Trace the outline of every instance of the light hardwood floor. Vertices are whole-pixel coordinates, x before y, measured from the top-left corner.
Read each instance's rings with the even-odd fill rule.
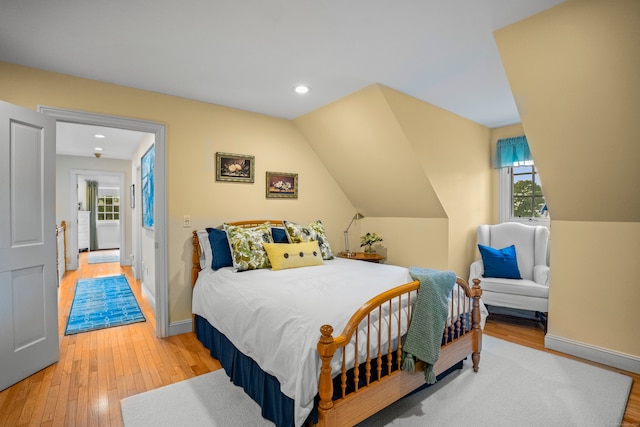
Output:
[[[185,334],[163,339],[156,338],[154,312],[142,295],[139,281],[134,280],[130,267],[120,267],[119,263],[87,264],[87,253],[81,253],[80,258],[80,269],[66,273],[59,287],[59,317],[60,357],[59,362],[37,373],[0,393],[0,426],[122,426],[120,399],[199,375],[220,368],[219,363],[210,357],[209,353],[192,334]],[[66,336],[64,333],[77,278],[125,274],[147,320],[141,323]]]
[[[190,378],[220,368],[219,363],[210,357],[208,352],[191,333],[161,339],[155,338],[155,321],[153,312],[141,293],[139,281],[134,280],[129,267],[122,268],[116,263],[90,265],[86,263],[87,253],[82,253],[79,270],[67,272],[59,288],[60,361],[0,393],[0,426],[122,426],[120,403],[122,398]],[[146,322],[68,336],[63,335],[73,296],[75,284],[78,278],[103,276],[125,274],[146,317]],[[534,324],[506,318],[490,319],[484,328],[487,334],[544,351],[542,329]],[[634,377],[634,383],[622,426],[627,427],[640,427],[640,375],[621,372]]]

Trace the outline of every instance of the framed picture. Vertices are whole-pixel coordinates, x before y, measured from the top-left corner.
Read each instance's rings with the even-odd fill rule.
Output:
[[[142,157],[141,162],[141,183],[142,189],[141,193],[142,213],[142,224],[144,228],[153,229],[154,225],[154,173],[155,147],[153,144]]]
[[[216,181],[222,181],[241,182],[254,183],[254,176],[255,160],[254,156],[237,154],[216,152]]]
[[[130,206],[132,209],[135,208],[135,184],[132,184],[130,187]]]
[[[298,174],[294,173],[270,172],[266,172],[266,198],[298,198]]]

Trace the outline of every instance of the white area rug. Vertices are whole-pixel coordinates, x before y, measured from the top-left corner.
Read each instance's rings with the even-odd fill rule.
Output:
[[[466,361],[463,370],[456,372],[429,388],[405,398],[363,422],[358,426],[421,426],[457,427],[463,425],[501,427],[499,426],[589,427],[620,426],[633,380],[630,377],[558,356],[517,345],[485,335],[479,373],[473,373],[470,363]],[[123,399],[121,403],[125,427],[190,425],[197,426],[274,426],[260,417],[260,408],[238,387],[231,383],[222,369],[192,379]]]
[[[88,263],[91,264],[118,262],[119,262],[120,258],[120,252],[118,248],[114,250],[103,250],[93,251],[89,252],[88,257]]]
[[[196,377],[120,400],[125,427],[165,427],[188,426],[192,427],[207,426],[213,427],[252,426],[258,427],[267,426],[273,427],[274,423],[262,418],[259,405],[244,393],[243,389],[233,384],[223,369]]]

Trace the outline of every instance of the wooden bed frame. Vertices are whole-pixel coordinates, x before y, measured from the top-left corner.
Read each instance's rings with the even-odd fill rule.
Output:
[[[340,335],[333,337],[333,326],[325,325],[320,328],[320,337],[317,348],[321,363],[319,382],[318,427],[352,426],[360,422],[425,384],[424,367],[421,362],[416,363],[416,372],[410,373],[401,370],[402,344],[397,347],[367,351],[365,360],[356,359],[355,366],[351,371],[353,378],[348,379],[345,355],[348,346],[359,345],[357,331],[362,322],[367,322],[365,349],[372,349],[371,339],[377,337],[376,342],[380,342],[380,335],[383,331],[391,336],[392,322],[388,322],[389,326],[382,327],[380,323],[376,333],[371,330],[371,318],[382,320],[382,307],[389,306],[388,316],[396,315],[401,320],[395,325],[399,330],[401,322],[410,325],[411,313],[410,309],[401,319],[400,298],[411,298],[412,292],[419,290],[419,281],[413,281],[382,293],[366,303],[353,315]],[[481,289],[479,280],[474,278],[472,287],[463,279],[457,277],[456,286],[463,292],[452,294],[451,310],[454,309],[453,298],[457,298],[457,310],[448,318],[444,328],[440,356],[434,367],[435,374],[440,375],[472,354],[473,371],[478,372],[482,342],[480,306]],[[192,286],[196,282],[200,269],[200,249],[197,234],[193,231]],[[343,359],[340,377],[340,397],[334,398],[334,380],[331,374],[331,362],[335,357]],[[237,226],[252,227],[268,221],[266,220],[228,223]],[[274,226],[284,226],[281,220],[268,220]],[[467,314],[471,308],[470,324]],[[397,300],[395,312],[392,307]]]

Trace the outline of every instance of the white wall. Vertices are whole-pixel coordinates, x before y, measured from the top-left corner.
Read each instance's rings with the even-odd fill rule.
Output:
[[[133,153],[131,165],[131,171],[132,181],[135,186],[135,208],[131,210],[133,218],[133,250],[132,248],[134,272],[135,277],[141,280],[145,297],[155,306],[155,291],[156,287],[155,272],[155,234],[154,230],[142,228],[141,223],[141,196],[140,173],[140,159],[155,142],[155,135],[148,134]]]
[[[87,210],[86,193],[86,189],[87,185],[86,182],[88,178],[83,177],[79,177],[77,181],[78,210]]]
[[[121,221],[96,221],[98,249],[119,249],[120,245]],[[122,210],[126,208],[124,201],[124,193],[116,183],[102,183],[98,178],[99,188],[98,192],[100,196],[116,196],[120,197],[120,212],[122,216]]]
[[[104,223],[98,222],[96,228],[97,228],[98,250],[113,249],[119,249],[120,245],[120,226],[118,222],[112,221],[114,222]]]

